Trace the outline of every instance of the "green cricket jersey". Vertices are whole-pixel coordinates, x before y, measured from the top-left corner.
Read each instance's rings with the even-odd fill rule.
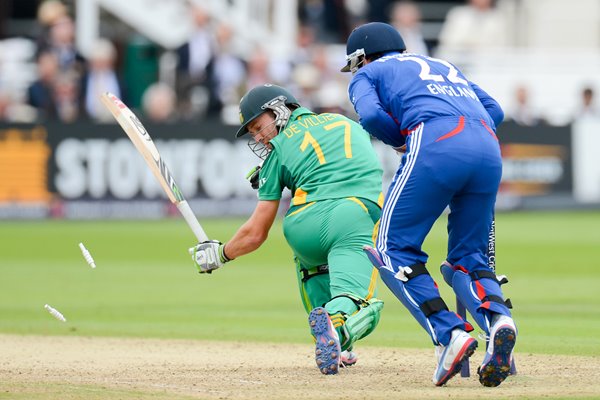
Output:
[[[382,187],[382,168],[378,158],[371,144],[369,134],[357,123],[341,115],[332,113],[316,114],[309,110],[301,107],[293,111],[289,121],[284,130],[271,140],[272,149],[259,173],[260,185],[258,192],[259,200],[279,200],[285,187],[289,188],[293,195],[291,205],[299,205],[320,200],[354,197],[361,197],[380,205],[380,198]]]

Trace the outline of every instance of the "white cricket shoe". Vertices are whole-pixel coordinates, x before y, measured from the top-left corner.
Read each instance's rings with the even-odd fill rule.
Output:
[[[436,347],[436,355],[438,359],[438,365],[433,376],[433,383],[437,386],[442,386],[450,379],[460,371],[463,362],[468,362],[468,358],[473,354],[478,344],[476,340],[463,330],[457,328],[452,331],[451,340],[447,346],[440,345]]]
[[[342,351],[340,358],[340,367],[344,368],[347,367],[353,366],[358,361],[358,357],[356,353],[350,350],[344,350],[346,351]]]
[[[505,315],[497,314],[493,319],[490,331],[488,346],[482,365],[478,368],[479,380],[482,385],[488,387],[495,387],[501,384],[507,377],[510,373],[512,354],[516,341],[517,331],[513,319]]]

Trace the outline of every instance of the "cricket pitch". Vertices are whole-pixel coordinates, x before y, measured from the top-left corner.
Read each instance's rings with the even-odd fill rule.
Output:
[[[176,340],[86,337],[25,336],[0,334],[0,399],[254,399],[269,400],[298,399],[423,399],[442,398],[449,399],[600,398],[600,358],[553,355],[516,354],[518,375],[510,377],[498,388],[483,388],[477,380],[476,367],[484,355],[480,348],[471,359],[472,376],[468,378],[455,377],[444,387],[435,387],[431,381],[435,363],[433,350],[392,348],[358,347],[359,361],[354,367],[343,369],[335,376],[322,376],[315,365],[312,345]]]

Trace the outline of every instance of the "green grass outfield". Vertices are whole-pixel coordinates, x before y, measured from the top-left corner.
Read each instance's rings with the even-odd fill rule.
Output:
[[[282,235],[280,221],[274,227],[266,244],[255,253],[236,260],[211,275],[198,275],[187,253],[187,248],[194,244],[194,237],[182,220],[159,221],[0,221],[0,332],[23,334],[215,339],[309,343],[306,316],[299,298],[289,250]],[[517,351],[556,354],[600,355],[600,211],[572,212],[502,213],[497,216],[497,243],[498,273],[508,275],[510,282],[503,291],[513,301],[515,318],[520,331]],[[379,295],[386,303],[380,327],[362,343],[375,346],[431,347],[430,339],[382,283]],[[439,283],[443,296],[449,305],[454,303],[452,292],[443,282],[438,267],[445,254],[445,216],[435,226],[424,247],[430,255],[430,272]],[[227,240],[243,220],[207,220],[202,223],[211,238]],[[92,270],[84,260],[77,246],[81,240],[95,257],[97,268]],[[61,311],[69,321],[62,323],[52,318],[42,307],[47,303]]]

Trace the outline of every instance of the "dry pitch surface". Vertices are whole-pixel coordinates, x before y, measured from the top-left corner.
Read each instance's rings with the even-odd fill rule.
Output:
[[[432,350],[359,347],[359,363],[354,367],[341,370],[337,376],[322,376],[314,365],[311,345],[260,344],[177,340],[166,340],[0,335],[0,399],[277,399],[439,399],[512,398],[600,398],[600,358],[541,355],[517,353],[518,375],[511,377],[498,388],[483,388],[474,375],[470,378],[454,377],[446,387],[435,388],[430,381],[435,365]],[[483,356],[481,348],[473,357],[470,366],[474,369]]]

